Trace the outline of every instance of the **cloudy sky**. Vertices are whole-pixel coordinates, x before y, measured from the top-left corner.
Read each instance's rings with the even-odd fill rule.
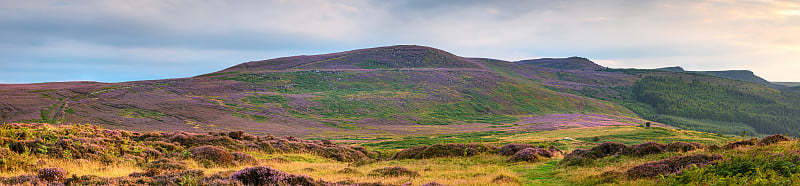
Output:
[[[614,68],[650,68],[670,66],[681,66],[690,70],[749,69],[771,81],[800,81],[800,3],[789,1],[670,0],[666,1],[631,0],[623,1],[476,1],[464,0],[442,1],[419,0],[347,1],[181,0],[80,0],[20,0],[12,1],[0,0],[0,83],[26,83],[85,80],[111,82],[186,77],[212,72],[244,62],[296,55],[329,53],[355,49],[402,44],[425,45],[445,50],[461,56],[494,58],[513,61],[532,58],[581,56],[589,58],[602,65]]]

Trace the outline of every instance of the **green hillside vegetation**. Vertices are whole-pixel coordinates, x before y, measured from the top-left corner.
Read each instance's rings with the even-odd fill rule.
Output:
[[[296,116],[301,115],[343,121],[367,118],[398,119],[410,120],[422,125],[442,125],[464,123],[487,123],[494,124],[516,122],[516,115],[541,115],[555,113],[599,113],[632,116],[632,112],[618,105],[608,102],[586,98],[565,96],[553,91],[528,83],[518,81],[495,73],[482,71],[444,71],[438,72],[418,71],[382,70],[380,71],[309,71],[245,74],[217,77],[222,80],[234,80],[248,83],[252,86],[270,92],[289,95],[310,94],[315,96],[306,99],[320,104],[307,108],[295,107],[283,104],[281,108],[288,110]],[[256,94],[245,98],[240,101],[253,105],[259,105],[269,103],[282,103],[292,102],[279,95],[270,95]]]
[[[652,106],[652,111],[659,114],[737,123],[743,123],[753,128],[755,132],[767,134],[782,133],[788,133],[797,134],[800,130],[797,126],[800,122],[800,96],[789,94],[765,87],[716,84],[707,81],[686,79],[678,77],[669,77],[649,76],[644,78],[631,87],[633,99]],[[668,122],[676,119],[674,118],[642,114],[646,118],[654,120]],[[646,111],[637,111],[641,113],[653,113]]]

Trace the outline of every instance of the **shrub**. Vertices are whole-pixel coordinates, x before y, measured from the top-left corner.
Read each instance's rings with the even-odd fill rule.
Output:
[[[17,153],[23,153],[27,152],[36,153],[40,153],[36,149],[40,147],[40,146],[45,144],[42,140],[36,139],[38,140],[26,140],[18,141],[14,142],[9,145],[10,149],[11,150]]]
[[[392,176],[390,177],[406,176],[415,177],[419,175],[419,173],[415,171],[410,170],[406,168],[405,168],[397,166],[393,167],[386,167],[373,170],[367,175],[372,176]]]
[[[528,148],[536,148],[536,146],[528,144],[524,144],[510,143],[512,144],[508,144],[501,147],[499,151],[500,154],[506,156],[511,156],[515,154],[519,151]]]
[[[622,151],[622,154],[630,156],[642,156],[654,154],[657,154],[665,152],[665,150],[666,146],[662,144],[654,142],[648,142],[640,144],[634,145],[633,145],[629,147]]]
[[[322,185],[325,183],[316,182],[312,179],[308,177],[304,176],[291,175],[271,168],[266,166],[259,166],[255,167],[251,167],[243,169],[231,175],[231,179],[239,181],[246,185]]]
[[[230,138],[238,140],[242,139],[243,135],[244,137],[244,132],[242,131],[231,131],[233,132],[229,132],[228,135]]]
[[[234,152],[230,154],[234,157],[234,159],[238,164],[242,164],[253,165],[258,163],[258,160],[250,155],[242,152]]]
[[[617,155],[631,148],[624,144],[615,142],[604,142],[588,150],[586,149],[578,149],[574,150],[570,153],[565,156],[561,163],[567,165],[582,165],[590,163],[594,160],[613,155]]]
[[[211,164],[222,165],[230,165],[234,164],[234,156],[229,153],[225,150],[219,147],[206,145],[207,146],[194,147],[190,149],[193,158],[199,161],[204,162],[204,165],[207,167],[211,166]]]
[[[595,159],[597,159],[593,156],[589,156],[590,152],[588,149],[578,149],[574,150],[570,153],[566,155],[565,156],[560,162],[560,164],[567,165],[567,166],[576,165],[582,165],[590,163]]]
[[[429,146],[422,145],[424,146],[417,146],[406,149],[398,152],[393,155],[391,159],[413,159],[415,158],[417,154],[419,154],[427,148]]]
[[[698,154],[696,155],[684,156],[669,158],[669,159],[652,162],[645,163],[634,167],[628,170],[626,173],[629,177],[634,178],[653,178],[659,175],[666,175],[678,173],[682,169],[688,166],[692,165],[696,165],[700,167],[710,164],[715,161],[723,159],[720,155],[713,155],[713,156],[702,154]]]
[[[768,136],[764,138],[758,142],[758,145],[768,145],[773,144],[779,142],[785,141],[789,141],[792,140],[783,135],[779,134],[775,134],[775,135]]]
[[[600,158],[608,156],[616,155],[621,152],[628,148],[628,146],[624,144],[616,142],[605,142],[593,147],[590,151],[596,156],[600,156],[597,158]]]
[[[538,161],[543,158],[549,158],[553,157],[553,153],[550,151],[546,149],[538,148],[525,148],[527,149],[520,150],[507,160],[509,162],[513,162],[524,161],[533,162]]]
[[[179,161],[175,161],[170,159],[159,159],[152,162],[147,163],[146,167],[147,175],[152,176],[160,174],[165,172],[185,170],[187,167],[185,163]]]
[[[48,181],[60,181],[68,177],[68,173],[65,169],[59,168],[42,168],[37,171],[37,177],[40,179]]]
[[[665,150],[669,152],[686,152],[704,148],[703,144],[695,143],[678,142],[674,142],[667,145],[666,146]]]
[[[755,145],[758,141],[758,139],[756,138],[750,138],[752,139],[733,142],[725,145],[721,148],[727,149],[731,149],[740,147],[745,146],[750,146]]]

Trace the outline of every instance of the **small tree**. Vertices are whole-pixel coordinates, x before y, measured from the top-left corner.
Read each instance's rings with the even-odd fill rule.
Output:
[[[651,122],[646,122],[645,126],[647,127],[651,127]]]
[[[742,138],[745,138],[747,136],[747,132],[749,131],[743,131],[741,135]]]

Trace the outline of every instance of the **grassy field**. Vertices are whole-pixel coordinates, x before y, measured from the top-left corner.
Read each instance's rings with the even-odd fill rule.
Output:
[[[265,166],[293,175],[301,175],[331,183],[374,183],[378,181],[385,185],[420,185],[432,182],[449,185],[592,185],[606,182],[620,184],[645,185],[681,182],[672,177],[624,179],[609,179],[607,175],[618,175],[640,164],[680,156],[699,154],[722,154],[728,157],[742,156],[759,150],[780,153],[796,151],[800,145],[795,141],[782,143],[778,146],[760,146],[737,148],[729,150],[713,150],[703,149],[685,152],[667,152],[643,156],[610,156],[597,159],[587,164],[568,166],[562,163],[563,154],[534,161],[509,161],[509,156],[490,151],[467,155],[466,150],[463,155],[414,159],[391,158],[403,149],[446,144],[477,144],[503,146],[512,143],[530,144],[543,147],[554,146],[568,153],[577,149],[590,148],[604,142],[618,142],[629,145],[653,142],[665,144],[678,141],[720,146],[741,139],[737,137],[700,132],[654,127],[632,126],[614,126],[592,127],[522,133],[488,132],[453,134],[429,137],[413,136],[397,139],[383,139],[367,142],[355,142],[351,140],[344,144],[329,143],[324,140],[311,141],[292,138],[254,137],[239,133],[207,134],[166,133],[138,134],[106,135],[112,131],[88,126],[29,126],[15,127],[6,125],[0,136],[2,140],[0,151],[4,155],[0,164],[0,183],[8,184],[12,180],[27,175],[37,175],[43,168],[58,167],[65,169],[68,174],[83,179],[108,179],[101,183],[124,183],[126,179],[146,183],[165,183],[163,179],[173,176],[173,183],[180,185],[192,185],[193,181],[212,179],[227,181],[234,172],[258,165]],[[203,159],[204,153],[196,153],[202,146],[212,144],[232,154],[242,152],[256,161],[242,164],[238,157],[234,163],[220,163]],[[128,175],[152,172],[156,161],[166,159],[173,164],[180,164],[180,170],[201,170],[201,175],[187,176],[168,168],[151,177],[132,177]],[[390,176],[374,175],[374,171],[387,167],[401,167],[417,174],[412,176]],[[49,141],[63,146],[50,146],[42,144],[22,153],[16,153],[20,144],[34,143],[38,140]],[[65,139],[73,139],[73,151],[62,150]],[[151,149],[164,152],[158,158],[148,157]],[[107,140],[103,142],[89,140],[88,136]],[[194,139],[198,142],[179,141],[184,138]],[[83,149],[98,148],[97,152],[89,152]],[[368,149],[360,150],[355,146],[364,146]],[[62,157],[65,152],[73,156]],[[85,177],[89,175],[100,177]]]

